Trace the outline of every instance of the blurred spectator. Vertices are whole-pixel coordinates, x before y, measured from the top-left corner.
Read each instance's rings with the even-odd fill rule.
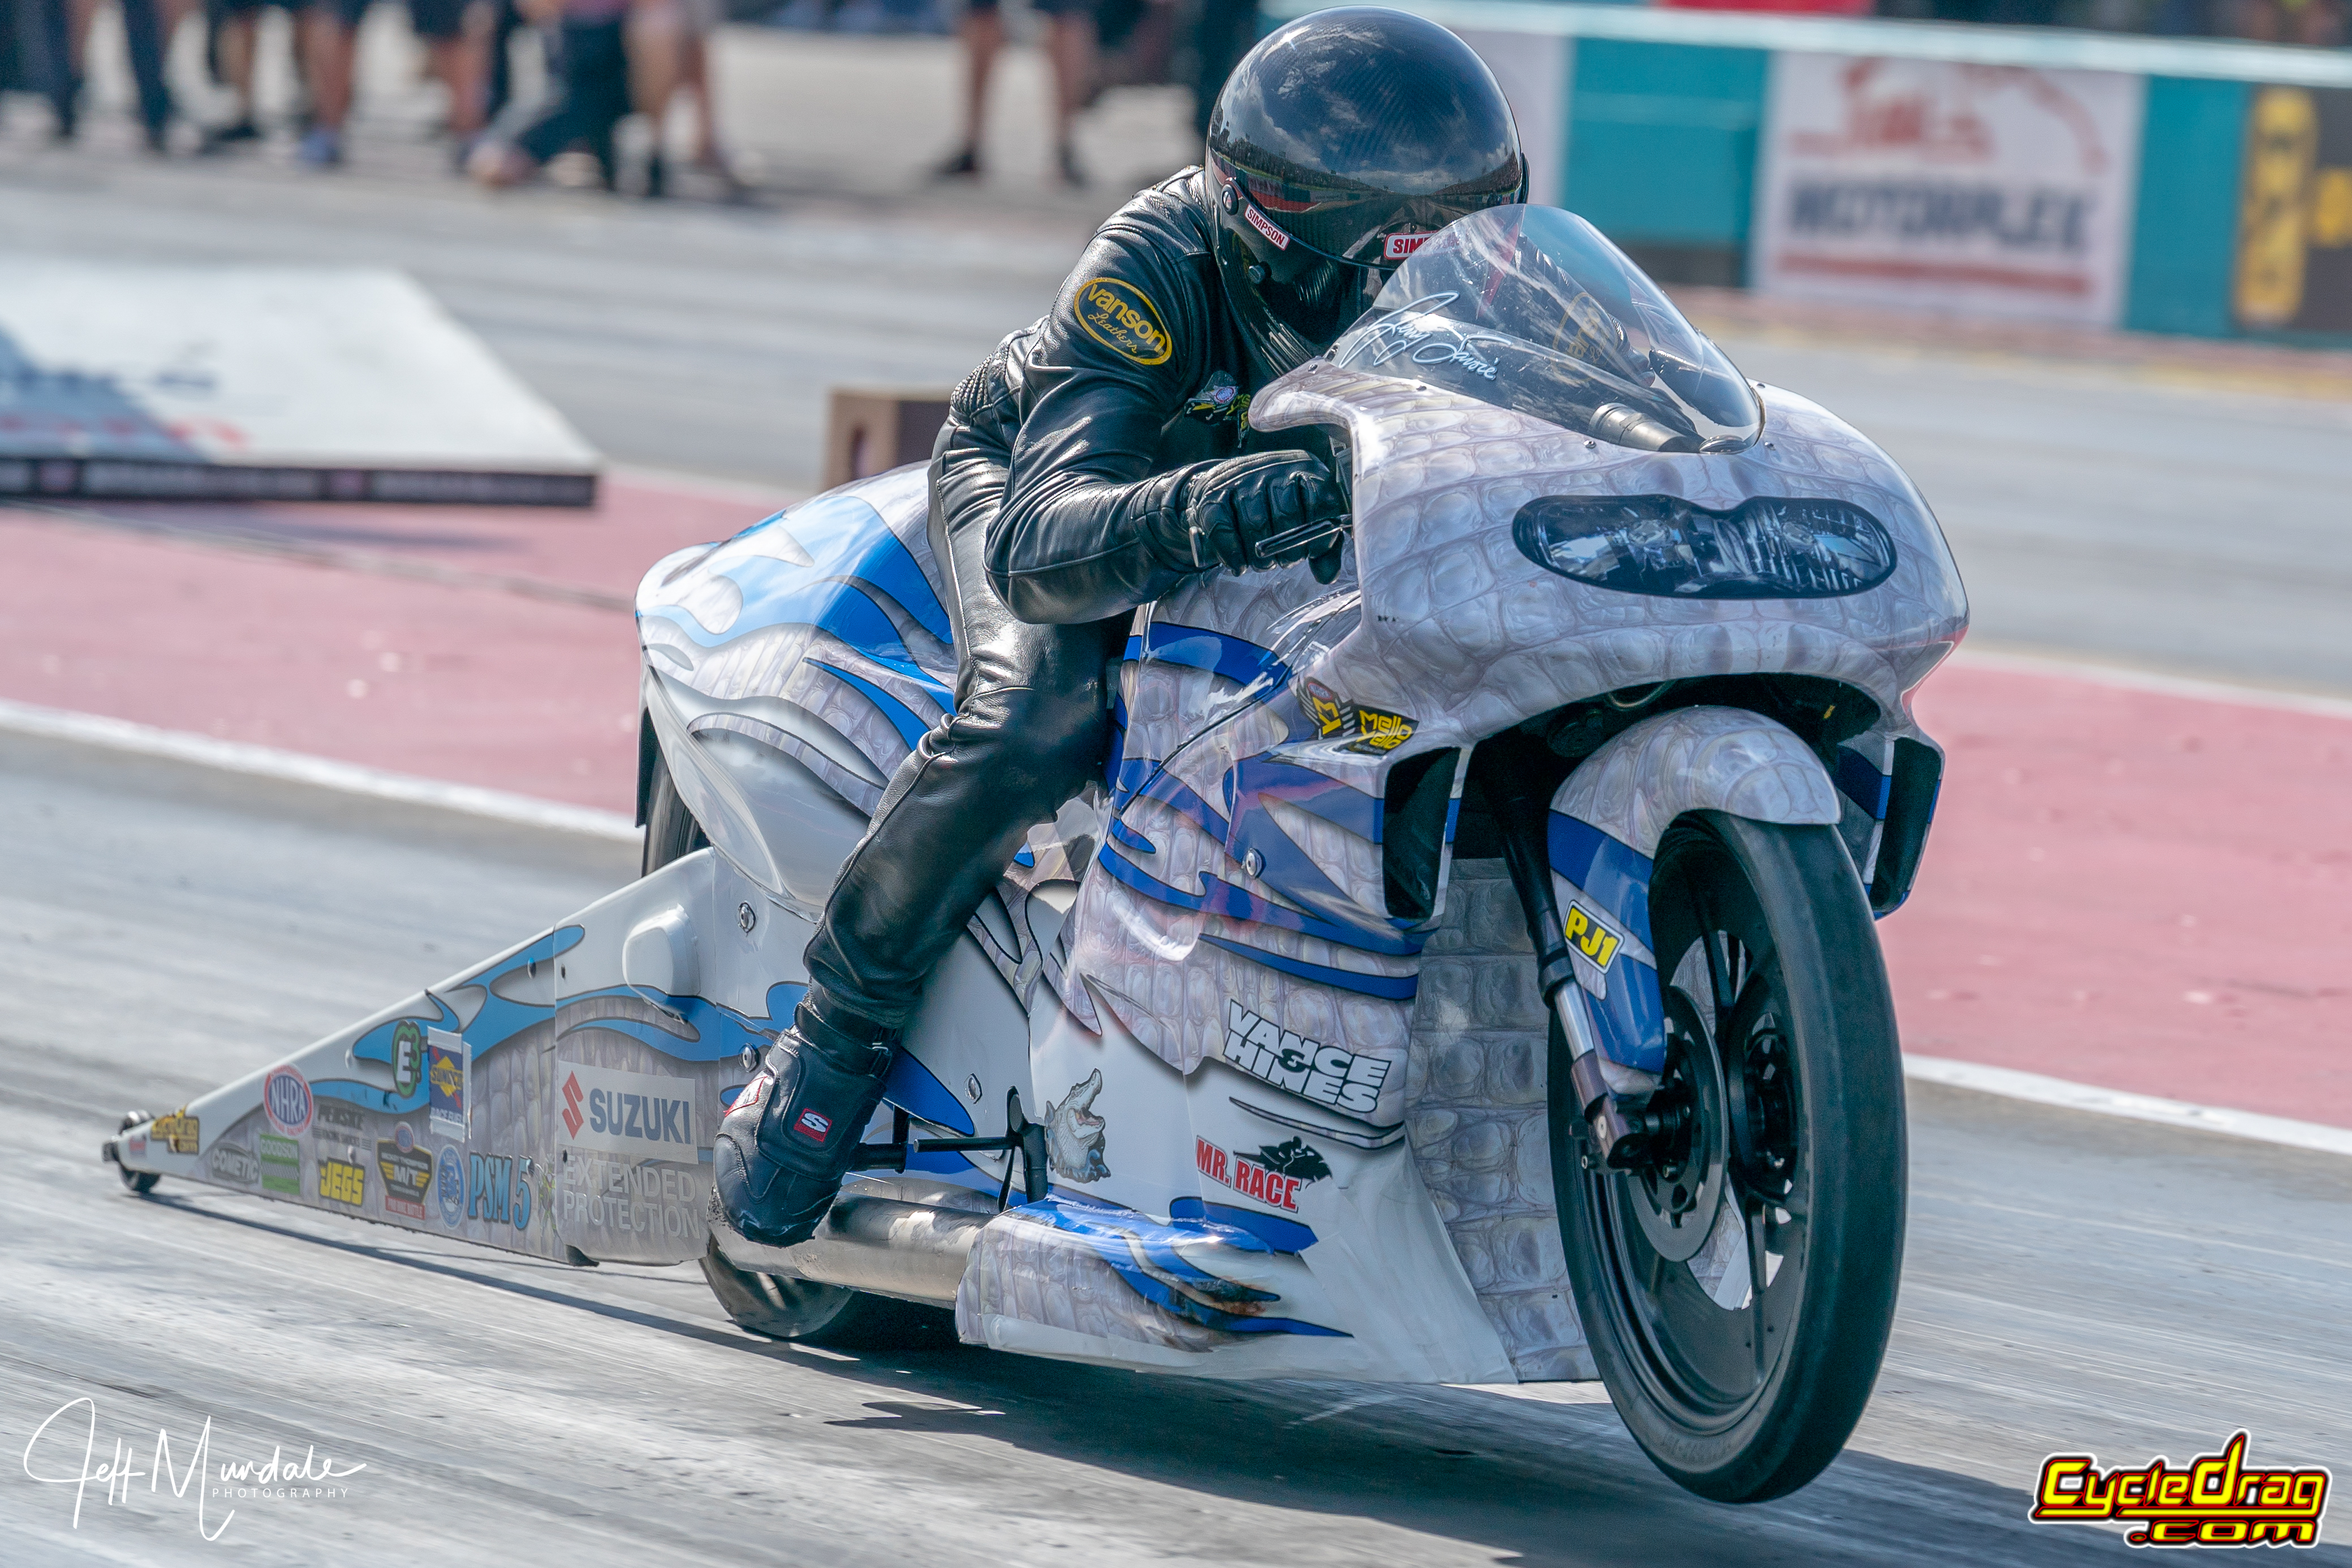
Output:
[[[636,107],[650,121],[654,144],[646,168],[646,195],[660,195],[667,185],[663,138],[671,103],[681,91],[691,95],[693,105],[693,138],[690,165],[719,176],[732,187],[736,183],[719,149],[710,79],[708,40],[724,18],[719,0],[635,0],[627,13],[626,30],[629,77]]]
[[[1083,188],[1087,179],[1074,152],[1073,132],[1076,117],[1088,99],[1095,52],[1094,0],[1031,0],[1032,9],[1047,18],[1045,47],[1054,77],[1056,171],[1064,185]],[[1005,38],[999,0],[968,0],[960,28],[966,57],[965,126],[962,148],[937,170],[941,178],[976,178],[983,172],[980,149],[984,132],[988,89],[994,64]]]
[[[296,150],[297,159],[307,167],[324,169],[340,165],[344,160],[344,129],[352,101],[358,26],[369,0],[315,0],[296,15],[299,55],[310,100],[310,122]]]
[[[624,24],[629,0],[519,0],[526,16],[543,24],[552,12],[558,32],[552,100],[510,142],[486,139],[478,143],[468,162],[469,171],[483,184],[496,188],[531,180],[551,159],[575,147],[583,147],[596,159],[606,188],[615,186],[614,129],[632,109]]]
[[[1204,140],[1216,98],[1233,68],[1258,38],[1259,18],[1257,0],[1202,0],[1196,33],[1195,129]]]
[[[461,166],[485,123],[485,79],[491,16],[478,0],[407,0],[413,31],[426,52],[428,70],[444,86],[448,100],[448,127],[457,142],[456,158]]]
[[[2223,8],[2234,37],[2256,40],[2330,47],[2342,46],[2346,37],[2346,9],[2342,0],[2236,0]]]
[[[96,0],[25,0],[18,16],[19,65],[26,82],[47,98],[52,110],[54,135],[63,142],[78,134],[87,37],[97,9]],[[164,79],[165,56],[171,33],[185,12],[187,0],[121,0],[127,46],[145,143],[152,152],[163,153],[173,105]]]

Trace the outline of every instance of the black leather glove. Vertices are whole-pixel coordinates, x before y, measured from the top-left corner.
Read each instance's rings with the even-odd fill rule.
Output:
[[[1343,528],[1351,511],[1348,498],[1320,458],[1297,450],[1251,454],[1198,466],[1184,475],[1181,506],[1161,515],[1182,528],[1181,537],[1155,540],[1168,565],[1199,571],[1220,565],[1237,572],[1314,559],[1318,579],[1326,581],[1325,563],[1336,569]]]

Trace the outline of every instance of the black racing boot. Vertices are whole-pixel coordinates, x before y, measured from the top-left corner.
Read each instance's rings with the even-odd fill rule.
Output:
[[[896,1045],[892,1036],[836,1026],[803,1001],[791,1027],[770,1050],[764,1063],[719,1124],[713,1156],[717,1194],[730,1221],[746,1238],[778,1247],[807,1240],[838,1193],[855,1148],[880,1100]]]

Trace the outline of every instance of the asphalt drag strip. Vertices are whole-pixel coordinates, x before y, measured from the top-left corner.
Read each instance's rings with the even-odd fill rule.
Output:
[[[174,1104],[585,903],[634,872],[629,847],[20,736],[0,736],[0,1560],[11,1564],[349,1561],[877,1563],[1181,1561],[1271,1564],[2097,1563],[2130,1555],[2116,1533],[2028,1523],[2029,1493],[2044,1454],[2089,1450],[2107,1465],[2208,1454],[2245,1428],[2256,1464],[2352,1467],[2343,1328],[2352,1299],[2352,1161],[1915,1085],[1912,1205],[1902,1317],[1874,1405],[1844,1458],[1795,1498],[1744,1510],[1697,1501],[1658,1477],[1604,1405],[1479,1390],[1310,1383],[1223,1384],[1067,1366],[945,1345],[861,1356],[776,1345],[736,1331],[693,1270],[549,1266],[172,1181],[137,1200],[94,1157],[122,1108]],[[153,1474],[159,1428],[180,1476],[209,1422],[209,1490],[225,1463],[282,1470],[208,1498]],[[2326,1546],[2299,1561],[2352,1565],[2340,1509]],[[59,1478],[121,1464],[81,1487]]]

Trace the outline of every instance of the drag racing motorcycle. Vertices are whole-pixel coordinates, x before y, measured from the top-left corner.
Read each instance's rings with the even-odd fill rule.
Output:
[[[781,1250],[736,1235],[711,1204],[711,1136],[803,990],[803,952],[834,878],[900,761],[950,705],[956,658],[919,466],[850,484],[656,564],[641,586],[643,879],[508,951],[168,1115],[134,1117],[106,1150],[134,1189],[175,1176],[553,1259],[698,1262],[730,1315],[762,1335],[875,1342],[945,1317],[966,1342],[1032,1355],[1188,1375],[1486,1383],[1599,1378],[1633,1434],[1667,1475],[1708,1498],[1756,1500],[1801,1486],[1843,1446],[1874,1384],[1895,1300],[1906,1199],[1903,1091],[1894,1016],[1872,921],[1902,903],[1920,858],[1942,767],[1910,697],[1966,629],[1963,588],[1928,506],[1885,453],[1819,405],[1742,376],[1615,247],[1564,211],[1514,205],[1463,218],[1423,245],[1335,349],[1262,389],[1248,422],[1324,452],[1352,489],[1341,570],[1327,584],[1307,565],[1198,578],[1134,616],[1101,784],[1035,829],[930,985],[842,1195],[814,1239]]]

